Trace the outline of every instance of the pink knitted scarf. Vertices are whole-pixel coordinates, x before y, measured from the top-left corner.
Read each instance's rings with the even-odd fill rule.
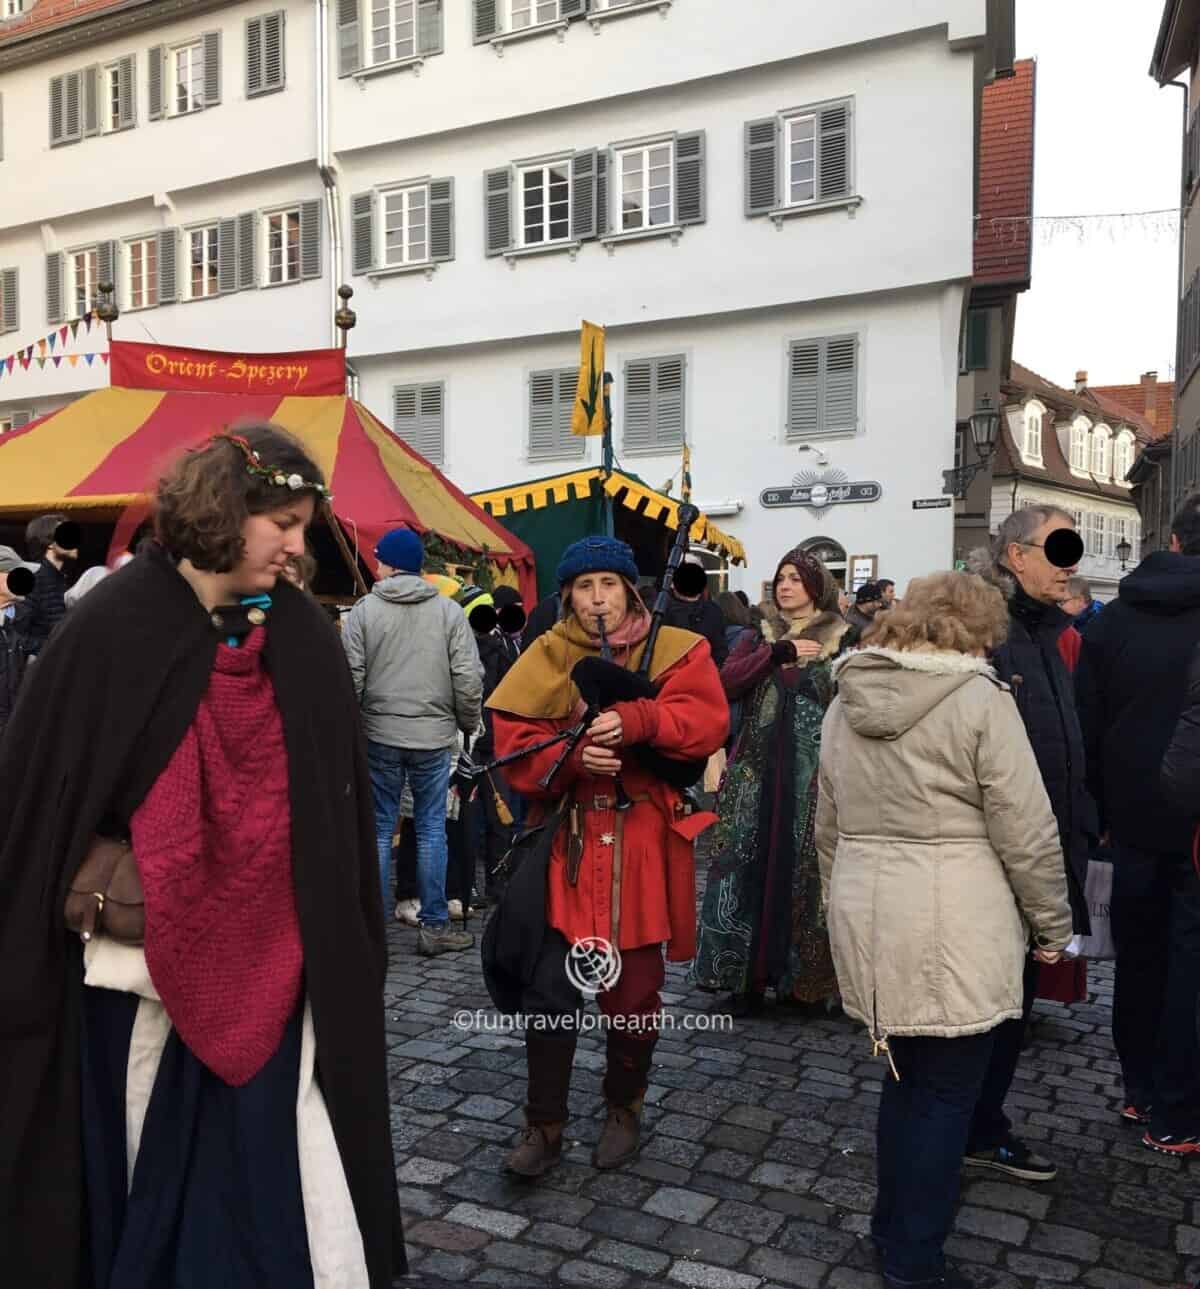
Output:
[[[288,768],[282,721],[261,655],[267,633],[259,626],[236,648],[220,644],[212,676],[192,726],[131,821],[132,841],[146,896],[146,964],[170,1019],[188,1049],[227,1084],[241,1087],[259,1072],[276,1050],[301,995],[303,954],[293,886]]]

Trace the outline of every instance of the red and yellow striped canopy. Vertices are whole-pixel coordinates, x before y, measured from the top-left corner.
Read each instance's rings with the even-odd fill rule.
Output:
[[[378,538],[393,527],[407,526],[476,553],[485,549],[501,568],[512,567],[530,603],[534,594],[534,562],[531,550],[391,432],[361,404],[345,396],[290,396],[111,388],[90,393],[65,408],[0,438],[0,516],[27,516],[61,509],[80,520],[115,521],[129,507],[145,501],[166,464],[183,450],[236,423],[264,419],[285,428],[302,441],[329,481],[335,514],[370,566]]]

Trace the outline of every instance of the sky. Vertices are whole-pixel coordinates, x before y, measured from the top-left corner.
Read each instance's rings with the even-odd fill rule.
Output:
[[[1158,86],[1148,73],[1164,0],[1017,0],[1016,56],[1037,59],[1034,212],[1038,217],[1171,209],[1178,204],[1182,91]],[[1077,369],[1088,370],[1090,385],[1135,383],[1142,372],[1156,369],[1163,380],[1173,375],[1175,351],[1176,223],[1160,219],[1092,222],[1073,226],[1038,220],[1035,225],[1031,289],[1018,298],[1013,359],[1059,385],[1070,386]]]

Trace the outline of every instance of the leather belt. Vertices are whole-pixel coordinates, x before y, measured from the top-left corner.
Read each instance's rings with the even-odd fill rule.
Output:
[[[605,812],[615,810],[616,806],[616,797],[603,794],[596,794],[591,799],[585,798],[578,802],[580,808],[597,812]],[[635,804],[645,802],[650,799],[648,794],[631,795],[626,799]]]

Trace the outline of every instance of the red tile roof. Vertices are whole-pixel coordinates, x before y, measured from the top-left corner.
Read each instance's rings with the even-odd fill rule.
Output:
[[[1026,59],[1014,63],[1014,76],[995,80],[984,88],[980,123],[979,184],[974,252],[974,276],[977,283],[1028,283],[1031,273],[1031,225],[1025,221],[1033,212],[1033,178],[1036,60]]]
[[[1142,383],[1126,385],[1092,386],[1088,389],[1100,402],[1110,404],[1120,409],[1123,414],[1131,414],[1146,421],[1154,438],[1164,437],[1173,428],[1175,385],[1174,381],[1157,381],[1150,384],[1150,404],[1148,408],[1146,390]]]
[[[81,18],[94,16],[106,11],[128,6],[128,0],[32,0],[21,15],[11,19],[0,20],[0,45],[18,39],[65,25]]]

